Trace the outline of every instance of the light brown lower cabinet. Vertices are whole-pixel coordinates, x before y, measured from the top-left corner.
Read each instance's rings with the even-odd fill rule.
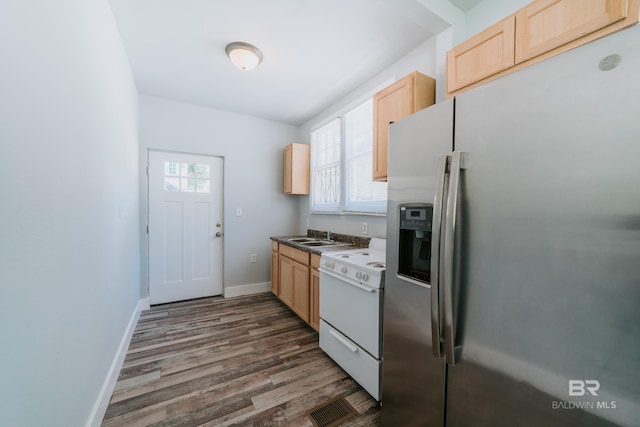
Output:
[[[304,265],[294,261],[292,265],[293,277],[293,292],[291,309],[306,322],[309,322],[309,308],[310,304],[309,295],[309,265]]]
[[[318,331],[320,326],[319,300],[320,284],[320,278],[318,268],[320,261],[320,256],[312,253],[311,258],[310,283],[310,304],[309,323],[311,327]]]
[[[272,242],[272,283],[271,288],[273,293],[279,297],[281,301],[291,308],[295,313],[317,331],[319,330],[319,277],[318,268],[321,256]]]
[[[279,259],[278,271],[279,281],[278,287],[279,291],[277,295],[287,306],[291,307],[293,300],[293,260],[280,254],[278,259]]]
[[[272,247],[271,270],[271,289],[274,294],[279,296],[279,280],[278,276],[279,266],[279,244],[272,241]]]

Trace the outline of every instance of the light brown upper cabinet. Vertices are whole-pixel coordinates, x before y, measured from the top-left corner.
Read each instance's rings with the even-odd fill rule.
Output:
[[[289,194],[308,195],[310,188],[310,154],[309,145],[296,143],[293,143],[285,147],[284,152],[284,193]]]
[[[577,39],[581,38],[624,19],[628,16],[628,0],[538,0],[517,12],[516,20],[517,24],[516,39],[516,62],[520,63]]]
[[[374,95],[373,161],[373,181],[387,181],[388,157],[388,128],[390,123],[397,121],[431,105],[435,103],[435,80],[416,71],[410,74]]]
[[[514,62],[515,26],[515,16],[510,17],[496,24],[447,52],[447,92],[453,92],[470,84],[488,77],[513,66]]]
[[[632,25],[638,23],[640,14],[640,0],[536,0],[519,10],[502,21],[459,45],[447,53],[447,96],[451,96],[499,77],[574,48]]]

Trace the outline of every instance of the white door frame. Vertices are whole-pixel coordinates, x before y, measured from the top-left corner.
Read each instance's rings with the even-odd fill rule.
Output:
[[[225,160],[224,156],[189,152],[183,152],[171,150],[167,150],[147,148],[146,170],[147,178],[147,210],[146,214],[147,228],[147,289],[148,301],[153,301],[151,295],[151,255],[149,227],[150,222],[151,200],[150,189],[151,191],[151,179],[149,167],[151,153],[154,152],[158,153],[175,154],[179,156],[199,156],[209,158],[215,158],[220,160],[220,169],[220,213],[221,223],[224,224],[224,172]],[[225,290],[224,279],[224,254],[225,250],[224,239],[224,225],[218,230],[222,233],[221,242],[221,248],[219,260],[219,275],[221,283],[221,288],[220,295],[224,295]],[[151,303],[156,305],[156,302]]]

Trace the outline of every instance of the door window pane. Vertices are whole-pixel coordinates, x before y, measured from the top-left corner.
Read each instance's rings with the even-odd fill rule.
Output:
[[[173,192],[187,192],[210,193],[210,166],[205,164],[187,163],[183,163],[164,161],[164,191]]]
[[[164,181],[164,191],[173,192],[177,192],[181,189],[179,187],[180,183],[180,179],[178,178],[174,178],[165,176]]]
[[[178,163],[165,161],[164,164],[165,168],[165,175],[172,176],[178,176]]]

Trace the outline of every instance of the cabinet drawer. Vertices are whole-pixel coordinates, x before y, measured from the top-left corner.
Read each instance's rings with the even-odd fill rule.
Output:
[[[337,363],[367,391],[378,402],[380,399],[381,362],[370,355],[330,325],[321,319],[320,324],[320,348],[332,358]]]
[[[309,258],[310,254],[304,251],[285,245],[279,245],[279,250],[280,254],[288,257],[298,262],[308,266],[309,264]]]
[[[450,93],[471,84],[511,67],[514,65],[515,23],[515,16],[511,16],[489,28],[451,50],[447,52],[446,58],[447,76],[447,92]]]
[[[599,30],[626,18],[628,14],[628,0],[539,0],[520,10],[516,16],[516,50],[515,57],[516,63],[520,63]]]

